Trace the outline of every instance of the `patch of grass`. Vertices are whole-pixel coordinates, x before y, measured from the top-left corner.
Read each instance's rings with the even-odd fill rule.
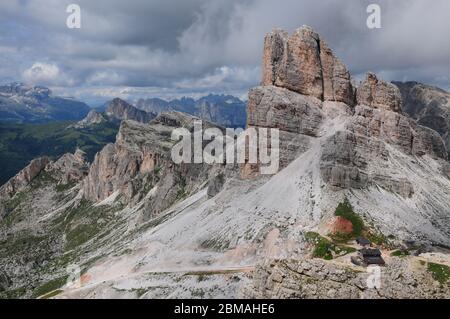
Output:
[[[156,166],[154,170],[154,174],[157,176],[159,176],[163,168],[164,167],[161,165]]]
[[[21,236],[16,238],[12,238],[3,245],[0,250],[0,257],[6,256],[9,254],[22,252],[26,250],[33,250],[38,246],[47,244],[49,239],[48,235],[44,236],[36,236],[29,234],[24,234]]]
[[[93,223],[79,225],[72,230],[66,234],[66,239],[67,241],[66,246],[66,250],[70,250],[75,248],[85,243],[89,240],[93,238],[100,230],[97,223],[93,222]]]
[[[392,256],[399,257],[403,257],[408,256],[411,254],[406,250],[396,250],[392,252],[391,255]]]
[[[58,192],[63,192],[72,188],[77,184],[74,182],[70,182],[66,184],[60,184],[56,185],[55,190]]]
[[[446,283],[450,278],[450,267],[441,264],[433,263],[429,262],[431,263],[428,263],[427,270],[431,273],[433,278],[437,281],[442,284]]]
[[[353,247],[346,246],[340,245],[335,247],[335,252],[339,254],[340,255],[344,255],[358,251],[357,250],[357,249]]]
[[[313,257],[317,258],[321,258],[326,260],[330,260],[333,259],[332,251],[334,250],[332,242],[331,242],[325,238],[316,233],[312,232],[309,232],[305,234],[305,236],[306,240],[314,245],[313,253]]]
[[[0,299],[18,299],[25,295],[27,291],[25,287],[21,287],[14,289],[5,291],[0,293]]]
[[[319,234],[314,232],[307,232],[305,235],[305,239],[310,243],[314,245],[312,254],[314,258],[321,258],[327,260],[333,259],[334,255],[341,256],[351,253],[355,252],[356,250],[355,248],[343,245],[340,245],[327,239],[323,237]]]
[[[67,275],[49,281],[42,284],[35,289],[34,289],[33,293],[33,297],[35,298],[46,295],[48,293],[58,289],[65,285],[68,277]]]
[[[7,212],[11,212],[17,208],[20,204],[26,200],[27,196],[28,195],[24,192],[18,192],[6,203],[5,207]]]
[[[383,234],[382,233],[371,230],[369,230],[365,232],[365,236],[373,243],[377,245],[383,245],[389,247],[391,246],[390,240]]]

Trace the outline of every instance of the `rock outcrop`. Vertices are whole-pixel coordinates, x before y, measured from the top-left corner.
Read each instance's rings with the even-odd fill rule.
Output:
[[[284,167],[313,143],[320,143],[322,148],[320,164],[322,180],[330,186],[341,188],[364,188],[377,185],[406,197],[414,195],[414,188],[408,176],[397,174],[388,159],[392,146],[407,155],[420,156],[427,155],[437,159],[447,159],[447,149],[438,133],[420,125],[410,118],[402,115],[402,97],[399,89],[394,85],[379,79],[374,73],[369,73],[357,89],[352,88],[350,75],[343,64],[336,58],[323,40],[310,27],[301,27],[291,36],[280,30],[276,30],[266,35],[263,59],[263,86],[252,89],[249,94],[247,123],[249,127],[276,128],[280,130],[280,168]],[[245,164],[240,174],[245,178],[254,178],[259,170],[259,165]],[[321,134],[327,125],[336,125],[336,132],[328,136]]]
[[[3,200],[8,199],[16,193],[20,191],[24,188],[40,173],[44,170],[47,165],[50,161],[48,157],[42,157],[33,160],[23,169],[16,175],[7,182],[7,183],[0,187],[0,199]]]
[[[67,184],[71,183],[74,184],[81,181],[87,174],[89,170],[89,163],[87,162],[86,153],[80,149],[77,149],[74,154],[67,153],[54,162],[49,163],[45,168],[47,172],[51,173],[53,178],[57,179],[59,184]]]
[[[439,133],[442,137],[446,145],[446,148],[450,159],[450,93],[436,87],[430,86],[415,82],[393,82],[400,90],[402,97],[404,111],[411,117],[416,120],[418,124],[428,127]]]
[[[132,120],[143,123],[147,123],[154,118],[155,118],[156,114],[147,112],[142,110],[140,110],[123,100],[118,98],[116,98],[109,102],[106,111],[106,115],[112,119],[121,120]]]
[[[450,290],[433,279],[432,275],[426,271],[426,266],[409,265],[408,261],[398,258],[392,260],[389,266],[381,268],[379,287],[369,287],[368,283],[374,284],[376,282],[368,280],[371,273],[343,264],[328,262],[320,259],[286,260],[269,260],[257,266],[252,284],[242,290],[243,297],[250,298],[279,299],[394,299],[450,298]]]
[[[367,73],[366,78],[357,89],[357,104],[369,106],[373,108],[379,108],[390,111],[401,113],[402,111],[402,99],[400,91],[396,86],[390,83],[384,81],[380,81],[374,73]]]
[[[112,195],[120,196],[125,203],[135,204],[147,195],[151,198],[146,205],[146,218],[157,215],[161,211],[192,192],[198,189],[208,181],[209,174],[215,175],[215,171],[208,165],[187,163],[179,165],[173,163],[171,157],[171,149],[175,142],[171,140],[171,134],[174,129],[182,127],[192,130],[194,121],[199,119],[182,113],[173,112],[161,114],[147,125],[132,121],[123,121],[118,133],[116,143],[107,145],[102,151],[97,154],[83,183],[83,193],[85,198],[94,202],[102,201]],[[204,122],[204,127],[210,127],[214,124]]]
[[[95,110],[91,110],[85,118],[70,127],[79,128],[84,128],[89,127],[93,125],[104,123],[106,120],[102,114]]]
[[[349,105],[354,105],[354,92],[351,82],[350,75],[346,68],[334,55],[331,50],[323,40],[309,27],[304,26],[298,29],[290,36],[285,32],[281,30],[275,30],[266,35],[264,46],[262,85],[266,86],[273,85],[286,88],[290,90],[301,94],[315,97],[319,99],[332,101],[343,102]]]

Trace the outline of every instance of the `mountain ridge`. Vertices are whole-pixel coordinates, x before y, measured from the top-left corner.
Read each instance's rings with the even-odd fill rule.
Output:
[[[9,84],[0,86],[0,121],[4,122],[23,123],[45,123],[53,121],[70,120],[79,120],[86,116],[90,110],[90,107],[84,103],[71,99],[54,96],[49,88],[38,86],[31,87],[20,83],[13,82]]]
[[[183,112],[226,127],[245,127],[246,121],[246,104],[238,98],[231,95],[219,94],[210,94],[197,99],[184,97],[179,99],[173,99],[168,101],[158,98],[140,99],[135,103],[137,108],[155,113],[159,113],[171,111],[176,111]]]
[[[450,165],[445,144],[438,132],[423,126],[403,114],[401,91],[370,72],[358,87],[354,87],[349,73],[320,36],[309,27],[303,26],[290,35],[280,29],[267,33],[264,44],[262,84],[250,90],[247,111],[247,128],[273,128],[279,130],[280,171],[272,175],[261,175],[260,163],[176,164],[171,161],[170,152],[175,142],[170,137],[172,130],[182,127],[191,130],[196,117],[178,112],[163,113],[146,124],[130,120],[123,121],[115,142],[105,146],[86,171],[68,156],[62,161],[68,165],[48,165],[29,182],[19,183],[21,189],[0,198],[4,211],[0,225],[0,241],[5,243],[0,252],[0,268],[11,277],[6,281],[6,295],[65,298],[171,298],[302,297],[329,298],[340,292],[348,298],[423,298],[450,297],[448,286],[440,284],[428,266],[432,264],[450,265],[449,252],[438,247],[450,246]],[[364,281],[365,269],[351,263],[350,257],[356,255],[353,240],[363,234],[369,236],[387,261],[383,287],[373,290]],[[339,209],[344,203],[350,211],[347,221],[354,227],[359,221],[362,233],[331,233]],[[69,264],[77,264],[82,270],[81,287],[65,286]],[[64,184],[66,170],[78,180],[74,183]],[[400,258],[393,253],[397,250],[407,250],[409,255]],[[311,243],[311,234],[320,241]],[[413,243],[414,249],[405,248],[408,243]],[[327,251],[325,256],[318,254],[323,248]]]

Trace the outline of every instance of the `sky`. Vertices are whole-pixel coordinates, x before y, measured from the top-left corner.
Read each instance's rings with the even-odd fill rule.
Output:
[[[14,81],[50,87],[56,94],[78,98],[93,104],[115,97],[134,99],[140,97],[176,98],[184,95],[196,97],[210,93],[222,93],[233,94],[244,99],[249,88],[259,84],[261,76],[261,63],[264,35],[276,27],[291,32],[303,25],[310,25],[326,40],[335,53],[348,67],[357,82],[368,71],[377,72],[384,80],[417,81],[450,89],[450,18],[450,0],[387,0],[381,1],[345,0],[129,0],[0,0],[0,84]],[[366,8],[373,2],[381,7],[381,29],[369,29],[366,24],[367,16]],[[81,29],[69,29],[66,24],[68,5],[74,3],[81,7]]]

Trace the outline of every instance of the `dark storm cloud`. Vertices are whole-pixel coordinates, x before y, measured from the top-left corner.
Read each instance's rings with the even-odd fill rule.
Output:
[[[132,95],[134,87],[149,87],[148,92],[161,92],[161,95],[205,91],[244,92],[259,81],[261,54],[264,34],[276,26],[291,31],[304,24],[311,25],[322,35],[355,76],[360,79],[367,70],[376,71],[389,80],[417,80],[450,88],[450,42],[445,39],[450,30],[450,0],[347,1],[279,0],[107,0],[88,1],[84,0],[12,0],[0,2],[0,81],[16,79],[53,86],[62,91],[105,95],[123,92]],[[66,6],[71,3],[80,4],[82,12],[82,27],[79,31],[66,28]],[[366,27],[366,8],[369,3],[378,3],[382,10],[382,29],[371,30]]]

